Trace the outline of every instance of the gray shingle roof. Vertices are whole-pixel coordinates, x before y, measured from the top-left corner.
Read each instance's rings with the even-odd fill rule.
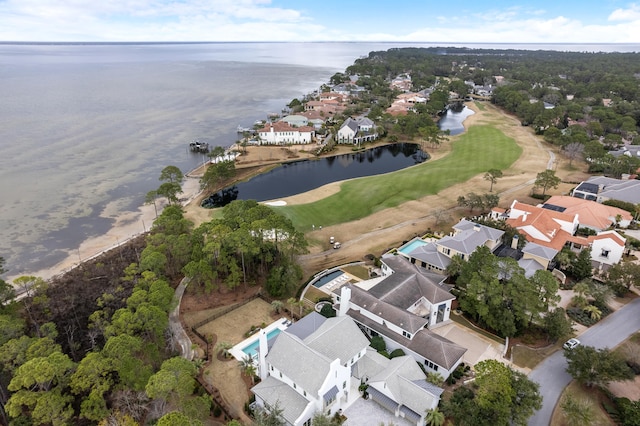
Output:
[[[552,248],[543,246],[532,242],[527,242],[527,244],[523,247],[522,252],[546,259],[551,261],[555,257],[558,252],[559,251]]]
[[[291,334],[286,333],[286,331],[281,333],[266,358],[267,362],[272,365],[296,383],[303,389],[316,396],[330,370],[330,360],[325,356],[309,348],[303,341]]]
[[[368,377],[370,385],[375,386],[375,382],[383,382],[393,396],[393,400],[409,408],[417,413],[424,413],[426,409],[431,407],[441,394],[443,390],[434,385],[426,385],[425,375],[413,358],[407,355],[390,359],[379,354],[372,349],[368,349],[364,357],[358,361],[354,374],[359,378]]]
[[[304,339],[304,343],[314,350],[331,360],[340,359],[341,365],[346,363],[369,345],[369,341],[351,318],[345,316],[341,317],[328,318],[316,331]]]
[[[445,270],[451,262],[451,259],[443,254],[437,250],[437,245],[433,242],[418,247],[409,253],[409,256],[418,260],[422,261],[426,263],[434,266],[440,269]]]
[[[286,330],[278,335],[277,339],[267,356],[266,361],[287,376],[304,390],[316,396],[330,371],[330,363],[338,357],[343,365],[362,350],[370,343],[351,318],[347,317],[336,317],[327,319],[303,340]]]
[[[371,329],[395,341],[404,347],[429,360],[449,370],[458,362],[467,351],[467,349],[459,345],[424,328],[417,332],[411,340],[400,335],[390,330],[386,327],[366,317],[357,311],[350,309],[347,314],[358,322]]]
[[[429,272],[409,262],[402,256],[389,255],[383,257],[383,262],[395,272],[370,289],[369,293],[381,300],[406,310],[422,297],[429,301],[432,304],[438,304],[455,298],[448,290],[447,288],[441,285],[445,278],[444,276]]]
[[[428,319],[417,316],[400,307],[395,306],[379,299],[368,292],[353,285],[348,285],[351,290],[351,303],[377,315],[386,321],[414,334],[423,328],[428,324]]]
[[[252,390],[257,396],[268,404],[272,408],[277,407],[282,410],[282,415],[289,424],[294,424],[310,402],[286,384],[270,376],[252,388]]]
[[[460,222],[453,227],[458,232],[453,236],[445,236],[436,243],[439,246],[446,247],[467,255],[471,255],[478,247],[484,245],[489,241],[498,241],[504,235],[504,231],[492,228],[469,221],[463,218]]]
[[[314,311],[289,326],[286,330],[289,333],[294,335],[303,340],[318,329],[318,327],[324,323],[327,318]]]

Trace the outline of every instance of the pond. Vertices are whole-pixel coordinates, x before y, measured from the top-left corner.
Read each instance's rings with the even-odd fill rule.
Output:
[[[225,189],[203,200],[202,206],[208,208],[221,207],[236,199],[243,200],[253,199],[257,201],[273,200],[309,191],[329,183],[355,178],[371,176],[396,171],[428,160],[429,155],[421,150],[418,145],[409,143],[400,143],[367,149],[368,150],[318,159],[289,162],[255,177],[250,180]]]
[[[463,125],[464,120],[469,116],[474,114],[474,111],[469,108],[465,106],[463,108],[459,108],[455,109],[451,108],[447,109],[446,113],[442,116],[438,122],[438,127],[442,130],[449,130],[451,135],[457,135],[464,132],[465,129]]]

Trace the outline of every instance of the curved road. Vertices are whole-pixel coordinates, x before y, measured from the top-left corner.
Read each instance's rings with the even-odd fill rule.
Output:
[[[572,379],[566,371],[567,363],[562,350],[558,351],[549,357],[535,368],[529,375],[530,379],[540,384],[540,393],[543,397],[543,406],[529,421],[529,426],[548,426],[554,409],[562,392]],[[578,337],[583,345],[592,346],[598,348],[613,348],[625,340],[632,334],[640,330],[640,298],[637,298],[590,328]]]

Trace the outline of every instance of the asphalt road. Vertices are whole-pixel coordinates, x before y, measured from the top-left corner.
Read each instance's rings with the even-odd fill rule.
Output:
[[[567,363],[562,350],[558,351],[549,357],[535,368],[529,375],[530,379],[540,384],[540,392],[543,397],[543,406],[529,421],[529,426],[549,426],[553,411],[562,392],[572,379],[566,371]],[[607,347],[612,348],[619,344],[635,332],[640,330],[640,297],[629,303],[590,328],[578,337],[582,344],[599,348]]]

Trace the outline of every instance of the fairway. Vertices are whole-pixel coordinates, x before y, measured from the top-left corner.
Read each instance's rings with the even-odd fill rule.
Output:
[[[445,157],[392,173],[347,181],[342,184],[338,193],[312,203],[277,207],[273,207],[291,219],[296,229],[305,232],[311,230],[313,224],[334,225],[364,218],[380,210],[395,207],[405,202],[436,194],[443,189],[468,180],[472,177],[492,169],[504,170],[510,167],[518,158],[523,150],[514,141],[492,125],[477,125],[469,128],[466,132],[453,142],[451,153]]]

